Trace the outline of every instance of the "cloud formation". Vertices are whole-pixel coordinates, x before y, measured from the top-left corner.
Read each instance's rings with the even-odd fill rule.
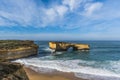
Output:
[[[47,6],[44,4],[48,2],[44,2],[41,0],[42,1],[37,2],[37,0],[1,0],[0,3],[0,26],[21,26],[25,27],[30,26],[42,27],[51,26],[57,26],[59,23],[59,27],[61,23],[61,25],[67,24],[63,22],[66,21],[69,16],[68,14],[72,14],[75,15],[80,16],[82,15],[77,15],[78,11],[80,12],[78,13],[84,13],[84,16],[88,16],[92,15],[95,11],[100,9],[102,7],[102,3],[100,2],[94,2],[91,0],[61,0],[60,4],[57,0],[57,2],[48,3],[48,6]],[[83,11],[79,10],[81,8],[83,8]],[[57,25],[56,23],[57,21]],[[38,3],[40,4],[37,4]]]
[[[90,3],[85,5],[85,15],[88,16],[92,15],[94,12],[95,11],[99,10],[99,8],[100,10],[103,5],[102,3],[98,2],[95,3]]]
[[[81,36],[83,35],[87,37],[92,36],[97,37],[99,35],[104,35],[104,38],[111,35],[116,35],[116,38],[118,38],[117,34],[120,34],[119,29],[120,31],[120,26],[119,28],[120,22],[119,23],[120,17],[120,0],[75,0],[0,0],[0,33],[2,37],[4,33],[8,33],[5,35],[17,35],[17,33],[22,33],[29,34],[31,35],[32,33],[36,35],[38,34],[42,36],[43,33],[47,33],[45,35],[56,37],[59,37],[57,33],[64,33],[62,34],[58,34],[61,36],[60,37],[67,34],[66,36],[74,36],[74,32],[75,33]],[[76,38],[77,40],[77,37],[73,37]],[[49,35],[48,34],[52,33]]]

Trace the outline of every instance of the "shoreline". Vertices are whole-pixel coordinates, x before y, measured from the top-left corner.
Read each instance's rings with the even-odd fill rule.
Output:
[[[28,67],[24,66],[24,69],[26,73],[29,78],[29,80],[86,80],[88,79],[84,79],[76,77],[73,73],[69,73],[65,72],[56,71],[49,73],[47,73],[37,72],[33,70]]]

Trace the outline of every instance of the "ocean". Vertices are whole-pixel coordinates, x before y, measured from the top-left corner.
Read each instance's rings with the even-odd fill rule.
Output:
[[[37,71],[50,72],[54,71],[55,70],[66,72],[73,72],[77,78],[78,77],[85,79],[94,80],[120,80],[120,41],[64,41],[67,42],[78,43],[82,43],[89,44],[90,46],[90,50],[85,52],[83,51],[71,51],[61,52],[57,52],[58,55],[52,55],[51,53],[51,49],[49,49],[49,42],[47,41],[35,41],[35,42],[39,47],[39,53],[37,56],[33,56],[33,57],[19,59],[14,62],[19,62],[27,66],[28,66]]]

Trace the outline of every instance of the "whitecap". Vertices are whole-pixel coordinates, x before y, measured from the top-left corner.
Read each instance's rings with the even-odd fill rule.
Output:
[[[71,72],[75,73],[76,76],[79,77],[87,79],[96,80],[96,79],[99,80],[107,80],[109,78],[110,78],[109,80],[111,79],[118,80],[118,79],[120,80],[120,72],[119,74],[111,71],[112,70],[109,70],[105,68],[100,68],[94,67],[83,65],[78,65],[81,63],[85,64],[84,63],[91,65],[94,65],[98,62],[96,61],[92,61],[76,60],[41,60],[37,58],[32,58],[30,59],[19,59],[14,62],[18,62],[30,67],[37,71],[40,71],[41,69],[43,70],[43,68],[47,68],[45,69],[44,70],[45,72],[49,72],[49,71],[51,72],[52,70],[56,70],[64,72]],[[114,62],[116,61],[109,61],[109,62],[112,68],[113,67],[117,67],[117,69],[118,69],[120,65],[120,61]],[[51,70],[51,71],[49,70],[50,68]],[[106,65],[107,67],[107,64]],[[34,67],[36,68],[33,68]]]

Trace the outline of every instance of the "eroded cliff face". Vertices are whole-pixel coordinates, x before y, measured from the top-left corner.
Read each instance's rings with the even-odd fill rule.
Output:
[[[79,44],[73,43],[59,42],[49,42],[49,47],[54,50],[57,51],[67,51],[71,46],[75,52],[76,49],[77,50],[89,50],[89,45],[87,44]]]
[[[22,65],[18,63],[2,62],[0,62],[0,80],[29,80],[27,76],[25,71],[24,70]]]
[[[38,51],[38,46],[36,44],[35,45],[33,41],[28,41],[14,40],[4,40],[6,41],[3,40],[1,41],[0,42],[0,59],[15,59],[19,58],[26,57],[33,55],[37,55]]]
[[[23,67],[24,66],[18,63],[9,62],[8,60],[15,59],[19,58],[26,57],[33,55],[37,55],[38,51],[38,46],[36,44],[35,45],[33,41],[30,41],[26,40],[28,41],[18,40],[0,40],[0,80],[29,80]]]

